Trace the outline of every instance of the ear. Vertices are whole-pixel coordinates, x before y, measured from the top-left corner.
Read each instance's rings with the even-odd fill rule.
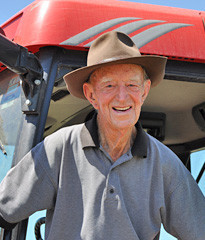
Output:
[[[92,84],[91,83],[87,83],[87,82],[83,84],[83,90],[84,94],[88,101],[92,104],[95,109],[98,109],[97,101],[96,101],[94,88]]]
[[[143,103],[145,101],[150,90],[151,85],[151,81],[149,79],[145,81],[144,86],[144,91],[142,97]]]

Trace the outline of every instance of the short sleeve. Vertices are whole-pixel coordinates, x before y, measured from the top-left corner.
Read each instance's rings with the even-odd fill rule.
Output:
[[[173,175],[173,178],[177,178],[177,174],[181,174],[180,178],[181,180],[165,198],[165,208],[161,210],[162,215],[163,223],[165,230],[177,238],[181,240],[205,240],[205,198],[202,193],[197,184],[191,175],[185,168],[180,171],[176,171],[176,175]]]
[[[58,172],[60,163],[61,147],[61,143],[59,133],[48,137],[44,141],[40,143],[34,148],[13,168],[8,172],[6,176],[3,180],[0,185],[0,213],[4,220],[10,223],[15,223],[25,219],[35,212],[41,210],[46,209],[50,209],[54,208],[57,189],[58,183]]]

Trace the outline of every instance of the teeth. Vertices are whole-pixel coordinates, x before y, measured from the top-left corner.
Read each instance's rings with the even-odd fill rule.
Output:
[[[124,108],[120,107],[122,108],[119,107],[117,108],[113,108],[116,110],[121,111],[125,111],[131,108],[132,107],[122,107]]]

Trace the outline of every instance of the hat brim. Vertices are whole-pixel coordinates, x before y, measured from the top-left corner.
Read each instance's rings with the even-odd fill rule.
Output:
[[[101,67],[116,64],[136,64],[142,66],[145,70],[148,76],[151,81],[151,86],[153,87],[159,84],[163,79],[165,72],[165,68],[167,59],[168,58],[159,56],[151,55],[146,55],[144,56],[136,57],[114,60],[115,61],[101,63],[94,65],[90,66],[86,66],[75,70],[65,75],[64,78],[68,91],[74,96],[82,99],[86,99],[83,92],[83,85],[88,79],[92,72]]]

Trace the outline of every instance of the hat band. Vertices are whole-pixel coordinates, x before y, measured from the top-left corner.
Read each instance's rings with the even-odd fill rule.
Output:
[[[96,64],[100,64],[110,62],[119,60],[127,58],[128,57],[122,56],[118,56],[120,57],[116,57],[104,59],[103,60],[96,63]]]

